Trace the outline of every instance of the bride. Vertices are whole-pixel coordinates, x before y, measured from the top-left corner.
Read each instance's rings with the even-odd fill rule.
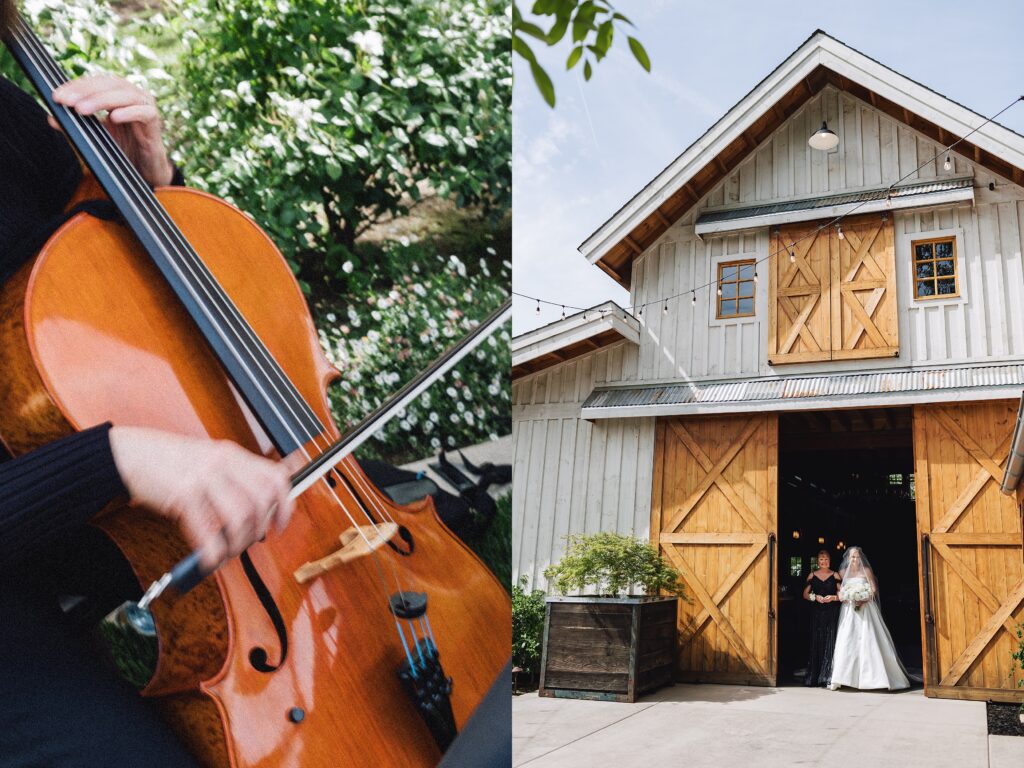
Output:
[[[830,689],[835,690],[842,686],[861,689],[901,689],[910,687],[909,679],[896,653],[892,639],[879,610],[877,581],[860,547],[852,547],[845,553],[840,569],[843,584],[838,594],[842,603],[834,653]]]

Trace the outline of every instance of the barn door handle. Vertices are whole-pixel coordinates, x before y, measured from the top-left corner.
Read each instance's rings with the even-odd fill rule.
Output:
[[[769,570],[768,579],[768,617],[773,620],[775,619],[774,600],[775,558],[775,549],[776,535],[773,533],[768,533],[768,566]]]
[[[922,555],[922,578],[924,595],[925,623],[930,626],[934,624],[934,618],[932,612],[932,608],[930,578],[930,539],[928,534],[923,534],[921,551]]]

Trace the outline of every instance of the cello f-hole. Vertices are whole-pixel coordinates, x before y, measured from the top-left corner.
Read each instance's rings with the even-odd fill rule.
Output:
[[[250,649],[248,657],[251,666],[258,671],[264,673],[270,673],[279,669],[284,663],[287,657],[288,649],[288,640],[287,629],[282,615],[271,594],[252,561],[248,552],[243,552],[240,557],[244,572],[267,615],[273,625],[278,636],[280,651],[278,663],[274,664],[269,663],[269,656],[265,648],[257,646]]]

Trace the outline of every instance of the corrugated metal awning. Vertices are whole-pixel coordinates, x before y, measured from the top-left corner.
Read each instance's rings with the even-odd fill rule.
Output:
[[[890,188],[886,187],[856,192],[801,199],[762,205],[703,212],[696,220],[695,231],[698,235],[756,227],[833,217],[849,212],[851,206],[859,204],[856,213],[868,213],[874,211],[915,207],[967,200],[973,200],[973,177],[962,177],[921,182]]]
[[[702,382],[624,387],[620,386],[595,389],[582,405],[581,418],[590,419],[760,411],[806,410],[914,404],[924,402],[939,402],[1018,398],[1024,381],[1024,363],[1009,364],[806,376],[723,382]]]

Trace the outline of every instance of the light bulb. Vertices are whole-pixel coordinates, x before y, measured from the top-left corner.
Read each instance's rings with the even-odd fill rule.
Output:
[[[692,291],[691,304],[694,305],[695,305],[696,302],[695,291]]]
[[[945,160],[943,167],[946,171],[950,171],[952,167],[951,160],[949,154],[947,154]]]
[[[564,320],[566,316],[565,311],[565,309],[564,304],[561,308],[561,319],[563,319]]]
[[[756,285],[758,282],[758,275],[756,271],[755,271],[753,275],[753,281]]]
[[[796,259],[795,252],[791,250],[789,252],[789,259],[791,263],[795,263]]]
[[[722,296],[722,289],[720,284],[719,283],[717,290],[717,294],[718,296]]]
[[[639,309],[638,316],[641,316],[642,318],[644,307],[644,305],[641,305]]]
[[[663,306],[663,315],[667,315],[668,311],[668,309],[667,300],[666,302]]]
[[[541,312],[541,309],[539,300],[538,299],[536,310],[536,315],[538,315],[539,316]]]
[[[845,236],[842,230],[841,226],[837,226],[838,235],[838,239],[840,240],[844,240]]]

